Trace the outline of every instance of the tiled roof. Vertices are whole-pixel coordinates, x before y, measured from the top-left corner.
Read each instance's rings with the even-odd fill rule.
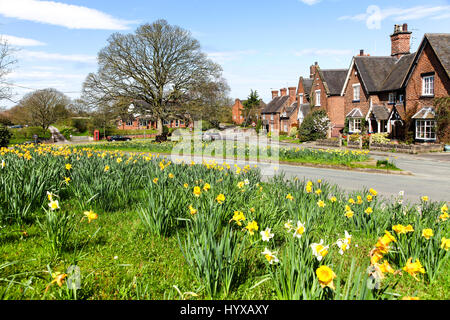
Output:
[[[328,89],[328,93],[331,95],[340,95],[343,86],[345,82],[348,71],[348,69],[320,69],[319,72]]]
[[[359,108],[355,108],[353,109],[348,113],[346,117],[349,118],[362,118],[364,117],[363,114]]]
[[[289,98],[289,96],[285,95],[287,96],[279,96],[275,97],[272,101],[268,103],[261,113],[274,113],[279,112],[279,110]]]
[[[396,58],[389,56],[381,56],[377,57],[373,56],[355,56],[354,59],[357,69],[366,89],[369,93],[381,91],[381,89],[385,80],[391,72],[397,60]]]
[[[302,112],[304,119],[311,110],[311,108],[310,104],[301,104],[299,112],[300,110],[301,114]]]
[[[446,72],[450,77],[450,33],[426,33],[424,37],[427,39],[433,49]]]
[[[401,88],[404,80],[407,74],[414,59],[415,54],[409,54],[403,56],[398,60],[394,64],[389,74],[384,81],[378,91],[391,91],[396,90]]]
[[[376,105],[378,106],[373,106],[372,111],[373,115],[375,116],[376,120],[386,120],[389,118],[390,114],[390,113],[389,109],[385,106],[381,105],[380,106]]]
[[[306,94],[310,94],[308,93],[312,90],[311,89],[313,82],[314,79],[310,78],[304,78],[303,81],[303,86]]]

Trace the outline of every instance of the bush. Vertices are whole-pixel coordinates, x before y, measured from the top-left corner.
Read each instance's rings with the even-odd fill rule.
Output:
[[[294,127],[290,129],[289,136],[294,138],[296,137],[298,133],[298,128],[296,127]]]
[[[299,129],[299,135],[301,141],[313,141],[326,138],[327,132],[330,125],[330,122],[328,118],[325,110],[319,109],[320,110],[315,110],[311,112],[306,116]]]
[[[83,119],[72,119],[72,126],[80,133],[86,132],[88,129],[88,125],[87,120]]]
[[[349,140],[353,142],[358,142],[361,137],[361,135],[357,133],[353,133],[355,134],[351,134],[349,137]]]
[[[12,136],[12,134],[8,129],[8,128],[2,125],[0,125],[0,147],[8,147],[9,142]]]
[[[371,135],[372,139],[372,143],[385,144],[386,144],[390,143],[390,139],[386,138],[388,137],[388,133],[376,133]]]

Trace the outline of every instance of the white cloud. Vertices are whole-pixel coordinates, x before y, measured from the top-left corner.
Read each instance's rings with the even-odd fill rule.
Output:
[[[348,55],[352,55],[352,50],[338,49],[321,49],[307,48],[309,49],[305,49],[295,52],[296,57],[297,56],[308,56],[306,55],[313,56],[327,56]]]
[[[134,23],[131,21],[127,21],[115,18],[107,14],[97,10],[81,6],[73,5],[50,1],[24,0],[0,0],[0,14],[6,17],[19,19],[48,24],[61,26],[72,29],[91,29],[114,30],[124,30],[129,29],[128,25]]]
[[[37,40],[26,38],[18,37],[10,35],[2,34],[4,35],[0,35],[0,39],[5,40],[6,40],[8,44],[15,46],[42,46],[46,44]]]
[[[28,60],[52,60],[74,62],[80,62],[84,63],[95,64],[97,61],[95,56],[79,54],[68,54],[68,55],[56,53],[51,53],[40,51],[36,51],[22,50],[17,53],[18,57]]]
[[[436,19],[444,19],[449,17],[450,13],[450,5],[442,6],[417,6],[409,8],[398,8],[394,7],[382,9],[376,5],[372,5],[367,8],[366,12],[351,16],[342,16],[337,19],[340,20],[365,21],[368,29],[380,29],[382,21],[389,18],[396,22],[405,22],[410,20],[427,19],[425,18]]]
[[[321,1],[322,0],[299,0],[299,1],[304,3],[308,5],[313,5]]]

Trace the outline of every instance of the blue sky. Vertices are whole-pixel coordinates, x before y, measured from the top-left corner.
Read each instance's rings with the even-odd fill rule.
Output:
[[[200,41],[203,50],[214,60],[222,65],[224,76],[230,86],[232,98],[246,98],[252,89],[257,91],[266,103],[271,100],[270,90],[290,86],[296,86],[300,75],[309,76],[309,65],[317,61],[322,68],[348,68],[353,55],[358,54],[360,49],[372,55],[390,55],[390,37],[394,24],[408,23],[409,29],[413,31],[412,52],[416,50],[425,32],[450,33],[450,2],[445,0],[407,1],[300,0],[230,0],[226,1],[204,0],[133,0],[121,1],[93,0],[61,1],[15,0],[0,0],[0,35],[19,50],[16,54],[18,62],[13,73],[8,76],[7,81],[15,84],[15,101],[34,89],[53,87],[73,98],[79,97],[82,84],[87,74],[97,70],[96,57],[99,50],[106,46],[108,37],[114,32],[131,33],[141,24],[162,19],[191,31],[194,37]],[[2,101],[0,106],[11,107],[14,103]]]

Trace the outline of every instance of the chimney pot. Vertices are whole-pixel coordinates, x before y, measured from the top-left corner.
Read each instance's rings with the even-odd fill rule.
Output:
[[[360,56],[364,56],[364,51],[362,48],[360,51]]]
[[[280,88],[280,92],[282,97],[287,95],[287,89],[286,88],[282,88],[281,90]]]
[[[278,90],[272,90],[272,99],[275,99],[273,98],[278,97]]]
[[[408,27],[407,23],[404,23],[403,26],[403,30],[401,31],[406,32],[408,31]]]

